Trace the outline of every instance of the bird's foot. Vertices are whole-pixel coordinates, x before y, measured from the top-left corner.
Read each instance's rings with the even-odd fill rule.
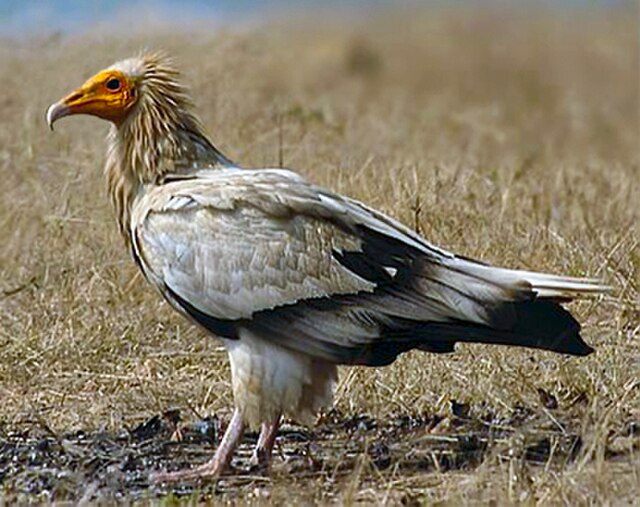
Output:
[[[224,464],[214,458],[208,462],[196,467],[189,469],[172,472],[152,472],[149,477],[151,483],[157,484],[162,483],[172,483],[194,481],[212,481],[218,478],[225,470]]]
[[[261,429],[257,444],[255,448],[249,463],[252,469],[256,469],[262,471],[267,471],[270,466],[272,458],[272,454],[279,426],[280,426],[280,417],[277,417],[274,421],[267,423],[263,423]]]
[[[212,481],[218,477],[229,468],[231,461],[232,455],[239,443],[244,432],[245,425],[242,419],[241,413],[236,409],[219,446],[213,458],[207,462],[201,465],[191,469],[172,472],[155,472],[150,475],[150,481],[155,484],[162,483],[173,483],[185,481]]]

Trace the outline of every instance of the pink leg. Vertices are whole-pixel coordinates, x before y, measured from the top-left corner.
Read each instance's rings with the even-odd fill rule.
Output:
[[[245,424],[239,411],[236,409],[213,458],[209,461],[197,467],[191,469],[174,472],[160,472],[152,473],[150,477],[151,482],[156,483],[185,481],[199,479],[214,478],[220,475],[230,464],[233,453],[238,446],[245,430]]]
[[[280,423],[280,416],[275,421],[267,423],[262,423],[261,430],[256,447],[255,447],[251,461],[251,465],[256,465],[261,468],[268,468],[271,460],[272,453]]]

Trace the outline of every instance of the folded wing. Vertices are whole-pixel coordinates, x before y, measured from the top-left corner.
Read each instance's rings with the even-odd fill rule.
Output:
[[[218,171],[154,188],[135,205],[132,224],[135,254],[144,271],[173,305],[213,333],[233,340],[244,327],[265,339],[337,363],[377,365],[391,363],[399,353],[415,348],[436,352],[450,352],[458,341],[479,342],[534,347],[581,355],[592,351],[579,336],[579,324],[557,302],[604,290],[598,281],[495,268],[454,255],[430,244],[394,220],[363,205],[312,186],[293,173],[280,170],[240,171]]]

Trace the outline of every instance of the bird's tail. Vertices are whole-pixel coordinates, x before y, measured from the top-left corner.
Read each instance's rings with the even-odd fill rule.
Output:
[[[602,283],[602,281],[594,278],[585,278],[562,276],[536,272],[517,270],[500,269],[496,271],[502,272],[502,276],[513,278],[515,280],[523,280],[530,285],[532,289],[536,294],[537,299],[550,299],[558,301],[568,301],[591,295],[599,294],[610,291],[611,287]],[[481,269],[485,266],[479,265]]]
[[[467,274],[502,285],[514,287],[521,285],[528,288],[528,293],[533,296],[519,301],[507,301],[503,303],[513,317],[509,326],[464,322],[427,323],[422,330],[429,333],[430,337],[438,336],[437,340],[442,340],[440,348],[452,350],[455,342],[485,343],[518,346],[548,350],[561,353],[582,356],[590,354],[594,350],[580,337],[580,324],[560,303],[609,291],[611,288],[597,279],[560,276],[527,271],[500,269],[474,263],[470,263],[463,268]],[[433,350],[430,341],[419,347],[425,350]],[[496,308],[496,316],[500,314],[500,308]]]
[[[580,356],[586,356],[594,351],[580,336],[580,326],[573,316],[558,303],[551,301],[535,300],[515,304],[517,319],[515,325],[508,329],[499,329],[480,324],[465,322],[425,323],[412,331],[417,335],[428,336],[428,340],[419,343],[418,349],[434,352],[452,352],[456,342],[494,344],[533,348]]]

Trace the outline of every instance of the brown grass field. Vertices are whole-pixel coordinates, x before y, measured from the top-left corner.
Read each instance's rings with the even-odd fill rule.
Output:
[[[0,502],[178,501],[418,504],[633,504],[640,495],[640,147],[639,54],[636,3],[607,8],[427,8],[386,11],[334,20],[329,14],[238,29],[174,33],[166,27],[129,34],[120,31],[3,41],[0,45],[0,238]],[[152,416],[179,409],[186,436],[214,414],[225,423],[232,405],[227,357],[220,344],[179,317],[140,277],[117,232],[104,189],[102,171],[107,124],[91,118],[63,119],[52,134],[43,120],[46,107],[100,69],[143,48],[165,49],[175,56],[193,92],[200,115],[219,148],[244,166],[288,166],[321,184],[364,201],[413,226],[433,242],[461,254],[508,267],[601,277],[615,288],[611,294],[569,306],[584,324],[584,336],[598,351],[586,359],[520,349],[463,346],[453,355],[406,354],[387,369],[343,368],[334,406],[309,430],[289,422],[278,441],[274,469],[267,475],[248,470],[243,462],[254,434],[242,446],[234,474],[211,485],[187,485],[174,489],[147,485],[146,472],[156,467],[179,467],[207,459],[216,438],[170,439],[173,423]]]

